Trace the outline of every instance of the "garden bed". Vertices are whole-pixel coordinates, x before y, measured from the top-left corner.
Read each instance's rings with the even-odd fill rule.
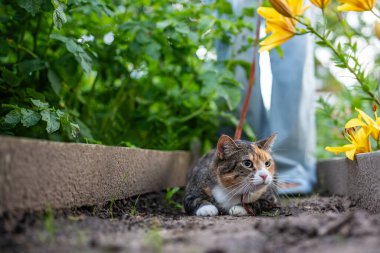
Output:
[[[66,208],[97,204],[112,200],[121,199],[139,194],[165,189],[169,187],[180,186],[185,184],[186,173],[191,161],[191,156],[189,152],[177,151],[171,152],[99,145],[71,143],[66,143],[0,136],[0,214],[6,211],[44,210],[48,207],[57,208]]]
[[[376,152],[357,154],[355,160],[353,161],[346,158],[339,158],[326,160],[318,162],[318,192],[326,192],[332,195],[348,196],[357,203],[357,205],[372,212],[380,212],[380,175],[379,171],[380,165],[380,151],[376,151]]]
[[[267,253],[274,252],[347,252],[378,252],[380,245],[380,214],[371,214],[355,207],[351,201],[346,198],[313,196],[305,198],[282,199],[283,206],[279,211],[255,217],[234,217],[230,216],[202,217],[188,216],[168,202],[163,192],[108,203],[103,206],[94,206],[77,209],[56,211],[54,216],[50,213],[41,214],[35,213],[19,217],[22,222],[14,223],[7,227],[14,230],[0,237],[0,246],[4,253],[13,252],[109,252],[225,252],[263,252]],[[171,201],[180,201],[181,195],[176,195]]]

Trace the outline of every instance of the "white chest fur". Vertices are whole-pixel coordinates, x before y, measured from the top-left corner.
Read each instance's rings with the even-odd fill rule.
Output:
[[[241,196],[238,192],[233,189],[230,190],[220,186],[215,186],[212,190],[213,197],[220,206],[227,211],[233,206],[239,204],[241,201]]]
[[[220,186],[216,186],[212,189],[212,193],[214,198],[223,209],[228,210],[233,206],[237,205],[241,203],[241,194],[240,192],[233,189],[230,190]],[[250,203],[255,201],[259,199],[262,194],[266,191],[267,186],[265,186],[260,189],[254,192],[249,193],[244,199],[245,204],[246,203]]]

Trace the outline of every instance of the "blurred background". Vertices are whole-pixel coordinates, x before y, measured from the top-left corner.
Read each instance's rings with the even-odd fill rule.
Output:
[[[229,1],[184,1],[116,0],[112,1],[92,0],[58,0],[14,1],[0,0],[0,134],[22,136],[68,142],[78,142],[169,150],[180,149],[188,150],[193,142],[201,142],[203,152],[212,148],[218,137],[217,132],[220,126],[236,126],[238,122],[237,108],[242,99],[241,91],[244,87],[235,80],[234,73],[237,66],[248,70],[251,63],[238,60],[218,59],[216,45],[221,42],[227,46],[234,44],[234,37],[244,30],[254,31],[255,2],[238,14],[234,13]],[[346,142],[341,132],[346,121],[354,116],[356,106],[370,111],[372,105],[349,72],[336,67],[330,51],[323,46],[315,45],[316,76],[318,83],[317,98],[317,124],[318,158],[326,158],[334,155],[324,150],[327,145],[342,145]],[[335,43],[356,42],[358,60],[367,73],[379,77],[379,55],[380,43],[374,34],[373,27],[375,20],[373,15],[351,12],[343,14],[333,11],[337,4],[333,2],[327,11],[329,27],[335,27],[328,37]],[[248,38],[236,54],[243,52],[252,46],[254,38]],[[254,140],[254,134],[251,126],[245,125],[244,130],[245,136]],[[265,96],[270,98],[270,88]],[[377,86],[368,88],[377,90]]]

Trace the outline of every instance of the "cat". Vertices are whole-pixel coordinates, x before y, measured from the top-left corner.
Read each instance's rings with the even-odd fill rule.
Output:
[[[256,211],[255,206],[264,209],[270,209],[277,206],[278,200],[274,185],[275,181],[275,164],[270,152],[273,144],[276,138],[276,133],[267,138],[256,142],[252,142],[241,140],[234,140],[227,135],[223,135],[219,138],[216,149],[206,154],[198,160],[196,164],[191,168],[188,175],[184,198],[184,206],[185,210],[188,214],[200,216],[214,216],[220,214],[228,214],[236,216],[242,216],[252,214],[260,211]]]

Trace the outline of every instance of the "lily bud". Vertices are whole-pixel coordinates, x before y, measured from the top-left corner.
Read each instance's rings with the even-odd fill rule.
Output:
[[[380,40],[380,21],[378,20],[376,20],[374,24],[374,29],[376,37]]]
[[[289,5],[286,0],[269,0],[269,1],[271,5],[277,12],[286,17],[292,17],[292,12],[289,6]]]
[[[323,9],[329,4],[331,0],[310,0],[311,3],[317,7]]]

